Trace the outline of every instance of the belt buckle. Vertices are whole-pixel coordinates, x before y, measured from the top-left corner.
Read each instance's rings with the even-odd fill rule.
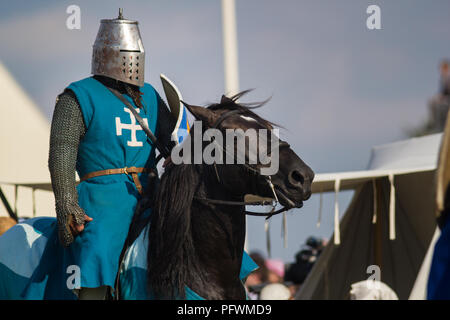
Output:
[[[125,167],[123,169],[124,173],[128,175],[129,174],[127,169],[129,168]]]

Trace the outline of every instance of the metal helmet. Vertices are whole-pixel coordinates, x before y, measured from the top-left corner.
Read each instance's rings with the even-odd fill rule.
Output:
[[[102,19],[98,33],[93,47],[92,64],[91,74],[105,76],[127,83],[142,87],[144,83],[145,54],[138,26],[138,22],[124,19],[122,13],[122,9],[119,9],[119,15],[117,19]]]

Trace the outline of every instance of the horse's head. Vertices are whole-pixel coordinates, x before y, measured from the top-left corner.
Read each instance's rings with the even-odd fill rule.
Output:
[[[150,219],[151,230],[148,243],[148,284],[158,298],[184,296],[185,284],[203,296],[214,299],[245,296],[240,281],[230,282],[228,277],[238,280],[245,237],[245,214],[229,214],[244,211],[245,195],[250,194],[276,199],[286,207],[277,211],[298,207],[311,196],[311,184],[315,173],[295,154],[287,142],[280,142],[272,133],[276,130],[270,122],[263,119],[251,111],[252,105],[243,105],[236,102],[242,93],[231,98],[223,97],[220,103],[208,107],[186,106],[199,122],[195,122],[189,134],[182,143],[172,150],[171,156],[173,165],[168,166],[161,178]]]
[[[311,194],[311,184],[315,174],[290,147],[287,142],[279,140],[272,123],[258,116],[251,109],[261,105],[245,105],[235,102],[243,93],[230,98],[223,96],[220,103],[211,105],[208,108],[186,105],[195,118],[202,122],[202,141],[202,151],[203,161],[208,163],[207,155],[211,156],[209,163],[214,172],[211,176],[216,177],[232,196],[240,197],[249,194],[274,198],[274,191],[280,203],[286,207],[301,207]],[[199,130],[194,126],[191,136],[195,136],[195,130]],[[211,147],[211,139],[215,145]]]

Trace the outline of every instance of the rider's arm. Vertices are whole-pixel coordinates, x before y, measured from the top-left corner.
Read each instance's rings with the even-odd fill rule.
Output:
[[[78,225],[84,224],[84,211],[79,207],[76,186],[76,178],[75,174],[78,146],[86,131],[82,115],[79,104],[75,95],[72,91],[68,90],[58,96],[53,115],[51,130],[49,160],[48,164],[51,176],[52,185],[55,197],[56,210],[58,223],[58,232],[60,241],[63,246],[69,246],[73,241],[73,237],[70,227],[73,218]]]

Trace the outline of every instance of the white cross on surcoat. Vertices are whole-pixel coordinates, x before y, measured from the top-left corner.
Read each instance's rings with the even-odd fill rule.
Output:
[[[139,124],[137,123],[136,125],[136,119],[132,112],[127,108],[124,108],[124,111],[128,113],[130,117],[131,123],[129,124],[121,123],[120,118],[121,117],[117,117],[115,118],[116,124],[116,133],[117,137],[122,135],[122,130],[131,130],[131,140],[127,141],[127,145],[131,147],[141,147],[143,146],[143,142],[137,140],[136,131],[141,130],[143,130]],[[143,119],[144,123],[148,126],[148,121],[147,119]],[[140,109],[137,109],[137,112],[140,113]]]

